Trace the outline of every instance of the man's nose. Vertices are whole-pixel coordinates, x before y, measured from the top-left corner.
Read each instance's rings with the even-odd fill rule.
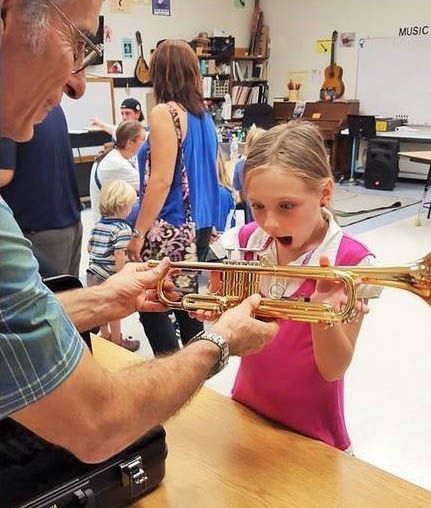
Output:
[[[75,99],[79,99],[85,93],[86,85],[86,81],[85,72],[83,71],[77,74],[73,74],[65,86],[64,91],[70,98]]]

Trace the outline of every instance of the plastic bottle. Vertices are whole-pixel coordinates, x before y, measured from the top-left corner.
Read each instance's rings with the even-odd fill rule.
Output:
[[[239,147],[236,136],[234,135],[232,138],[232,140],[230,146],[230,161],[238,159],[239,155]]]

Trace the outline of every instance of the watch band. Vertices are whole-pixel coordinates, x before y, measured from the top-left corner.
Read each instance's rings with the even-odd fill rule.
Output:
[[[187,345],[200,340],[206,340],[215,344],[219,347],[220,353],[219,359],[218,361],[208,375],[207,380],[222,370],[227,366],[229,358],[229,348],[228,344],[222,336],[203,330],[193,337],[188,341]]]

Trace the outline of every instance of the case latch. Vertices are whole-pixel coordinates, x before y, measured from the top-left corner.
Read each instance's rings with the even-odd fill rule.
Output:
[[[134,457],[134,458],[127,462],[120,464],[122,481],[122,485],[129,488],[129,493],[132,498],[136,497],[142,494],[146,490],[149,479],[143,467],[142,458],[139,456]]]
[[[84,487],[73,493],[75,499],[80,506],[87,508],[96,508],[96,502],[94,493],[92,489]],[[56,504],[53,506],[57,506]]]

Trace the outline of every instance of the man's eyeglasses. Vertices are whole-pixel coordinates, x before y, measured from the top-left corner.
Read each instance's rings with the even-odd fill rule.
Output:
[[[45,1],[57,12],[64,22],[68,25],[77,33],[84,43],[83,47],[74,54],[74,67],[71,74],[77,74],[83,71],[87,67],[93,63],[97,58],[101,58],[103,55],[103,45],[101,44],[95,45],[86,34],[82,32],[60,8],[50,0]]]

